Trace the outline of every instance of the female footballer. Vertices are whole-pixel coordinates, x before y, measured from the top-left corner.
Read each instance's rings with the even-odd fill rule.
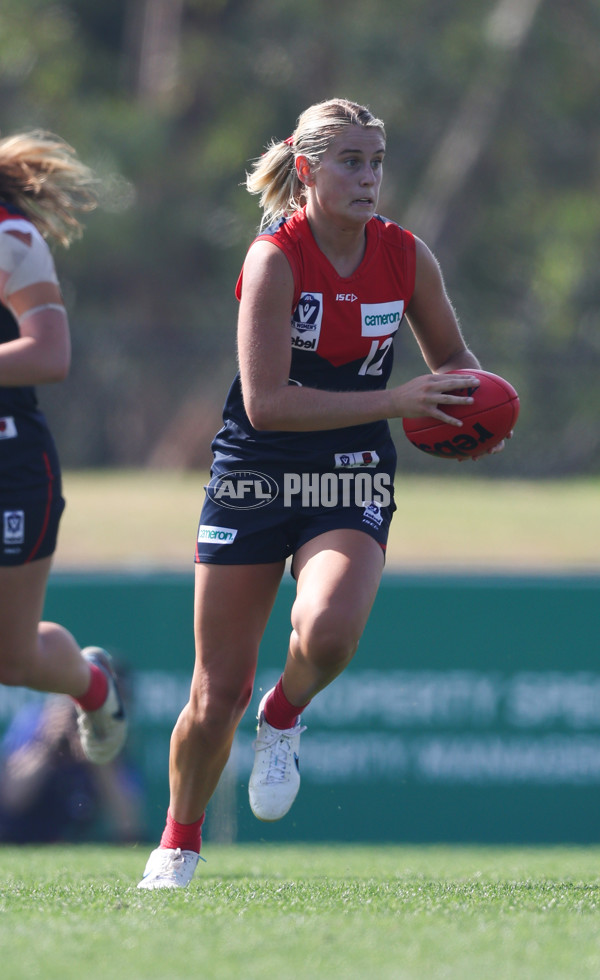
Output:
[[[0,684],[70,695],[75,699],[83,751],[92,762],[107,763],[119,752],[125,738],[126,722],[109,655],[95,646],[82,651],[71,634],[60,624],[41,621],[47,583],[63,507],[60,466],[54,442],[36,397],[36,386],[63,381],[70,366],[69,325],[48,240],[67,247],[82,231],[76,212],[89,211],[96,205],[95,177],[64,141],[50,134],[35,131],[15,134],[0,141]]]
[[[140,888],[184,888],[193,876],[199,857],[204,812],[229,756],[236,728],[251,698],[260,642],[288,559],[297,584],[287,655],[280,681],[260,701],[254,765],[249,785],[250,805],[259,820],[277,820],[288,811],[299,789],[298,756],[302,714],[311,700],[343,671],[354,655],[378,589],[392,512],[396,455],[387,419],[428,416],[459,425],[444,408],[473,401],[456,390],[479,383],[473,375],[452,376],[448,371],[481,367],[465,344],[436,261],[426,244],[377,212],[386,144],[385,125],[364,107],[340,98],[314,105],[301,114],[292,137],[270,145],[247,177],[247,190],[260,195],[263,217],[260,233],[249,248],[237,286],[239,372],[226,398],[223,427],[213,441],[214,462],[198,531],[195,604],[196,659],[189,699],[174,727],[170,757],[170,803],[160,846],[151,853]],[[406,325],[412,330],[429,371],[399,386],[386,388],[392,365],[394,336]]]

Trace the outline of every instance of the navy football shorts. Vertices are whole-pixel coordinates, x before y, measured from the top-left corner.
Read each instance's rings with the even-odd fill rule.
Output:
[[[51,445],[47,451],[32,454],[31,471],[19,466],[13,474],[9,484],[0,477],[0,566],[17,566],[52,555],[55,551],[59,524],[65,505],[62,495],[60,467]]]
[[[364,466],[352,459],[354,466],[313,473],[293,472],[293,463],[280,467],[262,465],[245,469],[238,461],[218,459],[214,461],[199,524],[195,559],[196,563],[235,564],[252,564],[278,562],[287,559],[309,540],[329,530],[352,529],[363,531],[375,539],[385,551],[392,515],[395,509],[393,490],[393,474],[384,468]]]

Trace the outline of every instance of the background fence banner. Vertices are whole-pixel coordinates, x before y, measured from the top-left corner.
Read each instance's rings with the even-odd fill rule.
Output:
[[[300,763],[302,779],[301,793],[289,814],[277,824],[259,823],[250,813],[247,796],[256,710],[261,694],[276,682],[284,663],[295,584],[286,576],[265,634],[252,702],[240,726],[229,765],[208,811],[205,839],[214,841],[301,840],[528,843],[600,841],[600,576],[417,576],[386,574],[354,663],[305,711]],[[83,645],[98,644],[109,649],[130,674],[132,726],[128,749],[144,780],[147,833],[152,840],[161,832],[168,800],[167,767],[170,732],[188,693],[193,661],[193,574],[55,574],[49,588],[44,617],[64,623]],[[4,728],[19,705],[37,696],[21,689],[0,688],[0,726]]]

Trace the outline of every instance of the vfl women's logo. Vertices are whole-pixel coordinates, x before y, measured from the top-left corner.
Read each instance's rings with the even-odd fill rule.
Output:
[[[229,509],[244,510],[257,509],[265,506],[272,502],[278,496],[279,490],[278,484],[268,475],[255,471],[234,471],[214,478],[205,489],[209,497],[216,503]]]
[[[302,292],[297,306],[292,315],[291,326],[291,338],[292,346],[300,349],[313,351],[317,349],[320,333],[323,308],[323,293]]]
[[[5,510],[3,514],[3,543],[6,545],[23,545],[25,536],[25,516],[23,510]]]

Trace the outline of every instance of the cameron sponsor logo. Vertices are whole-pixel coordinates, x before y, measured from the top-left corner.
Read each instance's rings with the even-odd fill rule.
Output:
[[[206,488],[207,495],[216,503],[227,508],[239,510],[257,509],[269,504],[278,496],[279,488],[275,480],[262,472],[251,471],[234,471],[214,478]]]
[[[198,541],[203,543],[224,545],[233,543],[237,534],[237,529],[207,525],[200,525],[198,532]]]
[[[377,337],[388,336],[397,330],[404,314],[404,300],[399,300],[388,303],[374,304],[361,304],[361,335],[367,337]]]
[[[303,507],[364,507],[372,502],[379,507],[388,507],[391,502],[391,476],[387,473],[350,472],[346,473],[284,473],[283,498],[284,506],[289,507],[299,499]]]

